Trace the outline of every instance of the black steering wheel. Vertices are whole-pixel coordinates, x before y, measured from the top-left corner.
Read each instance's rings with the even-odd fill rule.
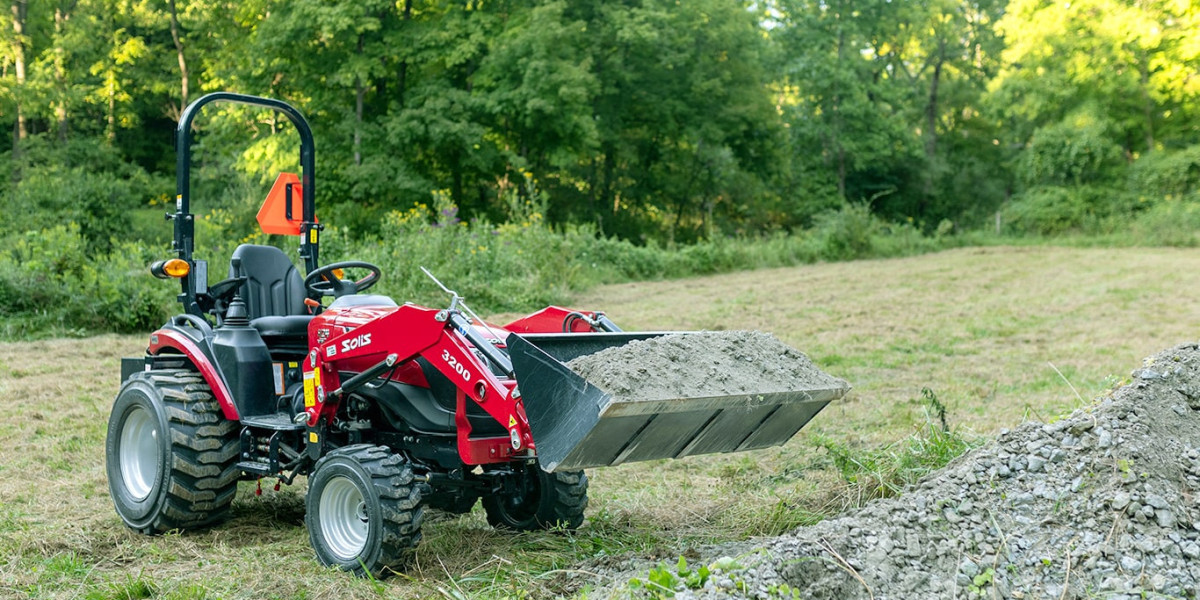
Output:
[[[347,295],[359,293],[371,287],[378,282],[381,276],[381,269],[374,264],[358,261],[346,261],[326,265],[313,270],[306,277],[304,281],[305,287],[311,292],[322,297],[327,296],[341,297]],[[370,271],[368,275],[359,280],[341,279],[332,272],[339,269],[364,269]]]

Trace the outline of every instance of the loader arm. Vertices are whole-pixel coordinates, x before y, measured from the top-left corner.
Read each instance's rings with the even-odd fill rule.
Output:
[[[421,357],[453,383],[456,389],[456,417],[459,454],[464,463],[473,465],[507,461],[518,455],[534,456],[534,442],[516,386],[507,354],[495,348],[494,343],[475,332],[460,312],[404,305],[349,331],[313,345],[303,366],[305,409],[310,455],[319,455],[326,428],[332,425],[341,401],[347,393],[338,393],[344,384],[340,372],[364,372],[372,368],[398,366]],[[508,437],[472,438],[466,415],[466,402],[473,402],[509,431]],[[489,361],[510,376],[501,378],[492,372]]]
[[[805,375],[803,361],[788,357],[785,346],[769,346],[768,353],[751,360],[743,355],[751,338],[723,337],[723,332],[600,332],[534,333],[529,330],[550,329],[572,312],[561,308],[514,324],[525,333],[510,332],[504,341],[475,328],[462,312],[407,305],[374,313],[371,318],[346,323],[356,327],[314,346],[304,367],[304,390],[310,452],[318,456],[325,430],[334,425],[344,390],[421,357],[453,384],[458,457],[465,465],[481,465],[536,458],[546,472],[566,471],[638,461],[764,448],[785,443],[831,401],[843,396],[850,387],[843,381],[824,374],[816,377]],[[639,365],[635,348],[654,348],[661,337],[664,351],[682,347],[697,351],[712,346],[722,357],[742,356],[723,365],[744,388],[727,390],[721,385],[688,385],[682,380],[648,398],[622,384],[614,390],[604,389],[574,370],[568,363],[598,355],[606,365]],[[509,435],[473,438],[467,412],[472,401],[507,431]],[[780,359],[789,364],[782,380],[762,381],[762,374],[778,371]],[[669,357],[682,364],[693,359],[690,354]],[[642,368],[649,386],[659,376]],[[341,372],[360,374],[341,382]]]

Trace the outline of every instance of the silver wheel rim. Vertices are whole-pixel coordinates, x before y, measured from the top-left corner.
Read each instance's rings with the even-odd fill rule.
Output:
[[[143,501],[150,495],[159,470],[158,431],[155,421],[150,413],[140,406],[135,406],[128,414],[124,422],[120,436],[120,450],[119,461],[122,480],[126,488],[135,501]]]
[[[366,505],[361,491],[348,477],[338,475],[330,479],[322,490],[319,507],[319,516],[321,532],[329,549],[341,560],[347,561],[357,558],[365,547],[368,533],[368,519],[366,513]]]

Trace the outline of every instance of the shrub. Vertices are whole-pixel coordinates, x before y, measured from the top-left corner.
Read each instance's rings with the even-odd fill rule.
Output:
[[[1018,165],[1018,175],[1028,186],[1080,185],[1115,179],[1124,163],[1121,147],[1110,138],[1107,126],[1103,121],[1082,117],[1065,121],[1039,129],[1033,136]]]
[[[51,144],[41,137],[34,137],[23,144],[19,160],[4,162],[8,182],[19,171],[20,177],[3,191],[1,200],[6,208],[0,215],[0,225],[10,231],[35,231],[58,224],[76,223],[89,252],[106,252],[113,247],[113,238],[122,239],[127,238],[130,222],[127,214],[133,209],[144,205],[162,183],[138,167],[122,161],[117,151],[96,140],[73,141],[64,145]]]
[[[381,293],[429,304],[445,303],[443,293],[419,270],[426,267],[448,286],[466,297],[480,310],[517,310],[532,304],[560,302],[571,287],[574,270],[564,249],[564,237],[555,234],[536,217],[533,221],[495,226],[483,220],[468,222],[460,221],[453,206],[445,205],[440,210],[420,205],[407,211],[389,213],[379,235],[359,243],[342,241],[340,249],[348,257],[377,263],[387,275],[381,284]],[[334,235],[345,236],[345,230],[334,230]]]
[[[1194,145],[1181,150],[1151,152],[1141,157],[1131,165],[1129,176],[1129,191],[1140,200],[1154,202],[1160,199],[1177,199],[1200,189],[1200,145]]]
[[[1198,245],[1197,235],[1200,230],[1200,193],[1193,193],[1186,197],[1160,201],[1149,209],[1137,215],[1132,224],[1130,235],[1134,243],[1140,245],[1194,247]]]
[[[1005,222],[1017,233],[1053,236],[1071,232],[1098,232],[1111,219],[1123,219],[1132,214],[1128,196],[1110,188],[1098,186],[1044,186],[1030,189],[1016,196],[1006,210]]]
[[[448,302],[443,292],[419,270],[423,266],[465,297],[473,308],[484,313],[526,311],[567,301],[571,293],[602,283],[668,278],[830,260],[913,254],[949,245],[952,237],[925,238],[913,224],[889,225],[871,214],[865,205],[853,205],[821,216],[815,230],[789,235],[779,232],[763,237],[722,237],[681,247],[663,247],[652,241],[644,245],[598,235],[590,225],[571,225],[556,231],[543,221],[545,201],[532,187],[508,197],[509,223],[496,225],[482,219],[464,222],[445,195],[436,195],[432,206],[424,204],[387,214],[376,235],[355,235],[345,228],[329,227],[322,237],[322,263],[359,259],[379,265],[386,275],[374,292],[435,307]],[[93,252],[79,226],[74,223],[30,231],[0,252],[0,327],[11,337],[34,337],[102,331],[147,331],[180,309],[173,300],[178,284],[151,279],[145,266],[169,254],[165,245],[114,241],[111,252]],[[248,204],[233,201],[196,218],[196,258],[209,260],[210,284],[225,277],[227,259],[237,244],[280,241],[288,254],[295,256],[295,239],[266,235],[250,229],[254,220]]]
[[[110,254],[96,255],[86,250],[86,242],[77,225],[69,224],[25,233],[0,252],[0,320],[8,337],[40,337],[96,331],[132,332],[148,330],[164,323],[176,288],[153,278],[146,268],[153,257],[143,244],[130,242],[120,243]]]
[[[870,255],[873,250],[874,238],[882,232],[880,220],[872,214],[867,203],[850,203],[836,211],[829,211],[817,216],[814,225],[814,234],[820,242],[820,257],[830,260],[846,260]]]

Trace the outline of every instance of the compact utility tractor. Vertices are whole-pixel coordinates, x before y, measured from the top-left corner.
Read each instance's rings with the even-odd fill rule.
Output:
[[[268,479],[290,485],[298,476],[307,476],[306,526],[320,562],[375,577],[401,567],[419,540],[425,507],[465,514],[481,501],[490,525],[516,530],[581,526],[588,501],[585,468],[633,461],[759,448],[784,443],[843,389],[807,389],[755,396],[710,394],[643,403],[625,402],[590,383],[564,364],[575,358],[665,333],[624,333],[602,313],[550,307],[502,326],[482,322],[452,291],[446,307],[428,308],[365,292],[381,279],[379,267],[363,262],[318,263],[321,226],[314,215],[314,148],[311,130],[298,110],[280,101],[230,93],[212,93],[194,102],[182,114],[177,131],[177,197],[173,214],[175,257],[151,265],[155,276],[179,278],[183,311],[150,335],[145,356],[122,359],[122,383],[111,413],[106,440],[107,475],[116,511],[130,528],[148,534],[214,525],[227,517],[240,480]],[[189,187],[191,124],[202,107],[220,100],[282,111],[299,130],[302,177],[281,175],[258,216],[266,233],[298,235],[306,277],[284,253],[273,246],[241,245],[232,254],[227,279],[209,286],[207,262],[193,257],[194,226]],[[366,273],[359,279],[346,277],[346,270]]]

